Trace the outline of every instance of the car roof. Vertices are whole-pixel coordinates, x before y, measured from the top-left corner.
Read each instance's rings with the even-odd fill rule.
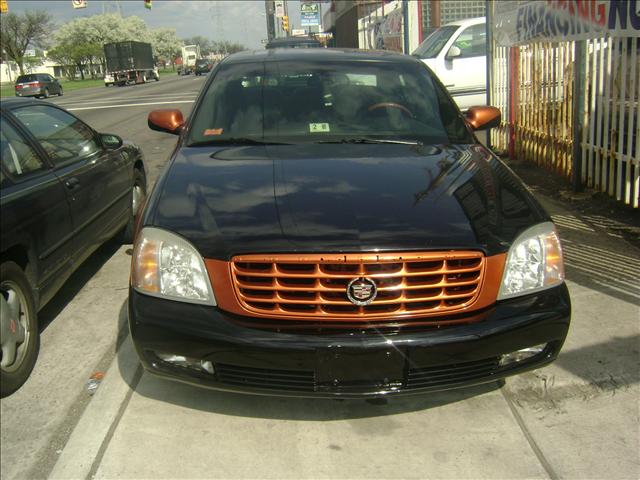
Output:
[[[17,106],[31,104],[42,104],[44,103],[49,104],[49,102],[43,102],[42,100],[38,100],[34,98],[28,97],[14,97],[12,98],[3,98],[2,102],[0,102],[0,109],[4,110],[7,109],[11,109]]]
[[[447,23],[447,24],[441,26],[469,26],[479,24],[486,23],[486,17],[474,17],[476,18],[471,18],[463,19]]]
[[[247,51],[240,52],[227,56],[222,63],[227,64],[278,61],[300,61],[300,60],[317,62],[332,61],[342,61],[367,62],[376,61],[385,62],[420,63],[420,61],[411,56],[389,51],[350,49],[324,48],[298,49],[291,48],[277,48],[270,49]]]

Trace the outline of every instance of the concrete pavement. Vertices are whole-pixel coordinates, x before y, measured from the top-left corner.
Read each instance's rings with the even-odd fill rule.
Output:
[[[640,332],[640,252],[620,238],[593,225],[551,198],[540,198],[558,223],[564,245],[573,309],[572,329],[558,361],[546,368],[508,379],[505,386],[490,385],[417,397],[393,399],[379,406],[363,402],[254,397],[211,391],[159,379],[141,371],[129,338],[123,343],[102,384],[72,434],[49,477],[54,478],[505,478],[640,478],[639,412]]]

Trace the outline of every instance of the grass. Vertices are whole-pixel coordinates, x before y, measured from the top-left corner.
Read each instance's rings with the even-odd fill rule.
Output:
[[[103,86],[105,82],[101,79],[90,79],[70,81],[66,79],[59,79],[61,85],[62,85],[64,93],[80,89]],[[14,83],[5,83],[0,86],[0,97],[11,97],[15,96]]]
[[[64,93],[86,88],[97,87],[104,87],[104,80],[101,78],[70,81],[64,78],[60,78],[59,80],[63,88]],[[0,85],[0,97],[11,97],[15,96],[14,83],[4,83]],[[176,71],[170,68],[160,69],[159,70],[160,77],[172,75],[177,75]]]

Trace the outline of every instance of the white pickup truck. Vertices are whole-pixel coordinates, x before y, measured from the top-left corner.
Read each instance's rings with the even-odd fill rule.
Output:
[[[442,26],[436,30],[425,39],[412,54],[420,59],[430,67],[447,89],[459,107],[463,112],[473,105],[486,105],[486,79],[487,59],[486,26],[485,16],[453,22]]]

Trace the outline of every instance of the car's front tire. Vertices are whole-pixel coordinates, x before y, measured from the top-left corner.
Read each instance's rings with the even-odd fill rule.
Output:
[[[5,397],[15,392],[25,383],[34,367],[39,352],[39,335],[36,308],[32,289],[24,272],[17,264],[11,261],[0,264],[0,343],[1,347],[0,366],[0,396]]]
[[[63,89],[61,85],[59,88],[59,91],[58,96],[63,96]]]

